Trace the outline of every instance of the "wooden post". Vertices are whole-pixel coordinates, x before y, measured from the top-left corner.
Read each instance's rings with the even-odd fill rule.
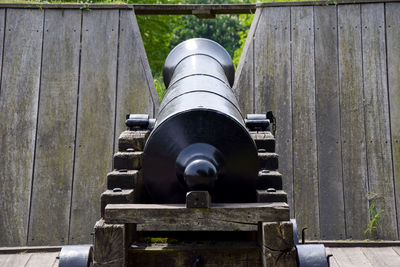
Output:
[[[293,266],[297,266],[296,259],[296,253],[293,238],[293,224],[289,221],[284,221],[282,222],[278,222],[260,223],[259,227],[260,243],[262,247],[262,259],[264,267],[279,266],[286,267]]]
[[[134,237],[133,235],[135,231],[136,225],[120,224],[106,224],[103,219],[102,219],[97,222],[95,226],[94,247],[94,267],[102,266],[115,267],[123,267],[127,266],[127,252],[130,245]]]

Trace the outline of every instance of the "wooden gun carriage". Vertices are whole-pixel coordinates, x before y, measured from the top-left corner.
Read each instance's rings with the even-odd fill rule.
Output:
[[[264,114],[249,114],[244,120],[231,87],[233,83],[234,70],[230,56],[221,45],[206,39],[189,39],[172,50],[165,63],[163,77],[168,90],[163,100],[156,121],[143,114],[132,114],[127,116],[126,123],[129,129],[119,136],[118,151],[114,156],[114,170],[107,175],[107,189],[101,196],[101,219],[95,224],[94,233],[93,266],[329,266],[324,246],[299,244],[296,223],[290,217],[286,194],[282,189],[282,176],[278,171],[278,156],[275,152],[275,139],[270,130],[271,119]],[[70,248],[60,254],[60,266],[86,266],[91,263],[91,249],[76,249]]]

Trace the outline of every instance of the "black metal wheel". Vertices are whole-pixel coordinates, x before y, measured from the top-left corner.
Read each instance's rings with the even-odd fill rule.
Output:
[[[86,245],[79,245],[75,246],[66,246],[62,247],[59,258],[59,267],[92,267],[93,265],[93,251],[92,246]]]

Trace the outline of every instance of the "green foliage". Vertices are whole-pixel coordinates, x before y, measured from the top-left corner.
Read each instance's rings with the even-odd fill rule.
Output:
[[[236,53],[240,58],[240,53],[236,52],[244,43],[247,34],[247,30],[251,23],[252,15],[219,15],[214,19],[200,19],[194,16],[179,16],[173,15],[169,16],[162,15],[158,16],[137,16],[137,19],[149,62],[152,71],[157,92],[160,102],[166,90],[162,80],[162,70],[164,62],[171,49],[181,42],[188,39],[201,37],[213,40],[221,44],[233,58]],[[139,3],[154,4],[158,3],[171,4],[183,3],[188,4],[206,4],[249,3],[250,0],[235,1],[231,0],[226,1],[222,0],[158,0],[150,1],[129,1],[129,3]]]
[[[368,238],[368,236],[372,235],[377,229],[378,224],[379,226],[378,220],[380,219],[380,215],[385,211],[381,209],[377,210],[376,211],[376,206],[375,204],[371,204],[369,209],[370,219],[369,226],[364,232],[365,237]]]
[[[166,88],[163,82],[163,79],[161,73],[156,73],[154,76],[154,83],[158,97],[159,102],[161,102],[162,99],[166,92]]]
[[[151,68],[154,76],[161,74],[164,62],[170,50],[169,46],[173,36],[173,30],[181,24],[180,17],[182,16],[170,15],[141,15],[137,17],[138,23],[149,62]],[[181,0],[137,0],[135,1],[129,0],[128,4],[177,4],[181,2]]]
[[[239,43],[237,43],[241,46],[235,50],[234,53],[233,59],[233,63],[235,67],[236,68],[239,62],[242,52],[243,48],[247,38],[248,32],[252,22],[254,15],[252,14],[243,14],[239,16],[239,19],[240,23],[244,28],[244,30],[243,30],[238,33],[240,38]]]
[[[215,41],[222,45],[233,58],[234,53],[240,46],[239,42],[241,37],[240,33],[246,31],[246,26],[242,25],[240,19],[239,15],[217,15],[215,19],[200,19],[194,16],[184,16],[180,18],[181,24],[174,29],[172,41],[170,45],[170,49],[174,47],[182,41],[192,38],[198,38],[198,37],[210,39]],[[184,3],[197,4],[222,4],[237,3],[240,1],[227,0],[191,0]],[[239,3],[248,3],[250,0],[243,0]]]

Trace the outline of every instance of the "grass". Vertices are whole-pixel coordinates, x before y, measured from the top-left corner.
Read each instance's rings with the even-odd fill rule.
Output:
[[[369,226],[364,232],[364,234],[366,238],[371,237],[373,237],[377,230],[378,225],[379,227],[378,219],[379,221],[381,214],[385,211],[381,209],[377,210],[376,209],[376,205],[372,203],[369,209],[370,219]]]

